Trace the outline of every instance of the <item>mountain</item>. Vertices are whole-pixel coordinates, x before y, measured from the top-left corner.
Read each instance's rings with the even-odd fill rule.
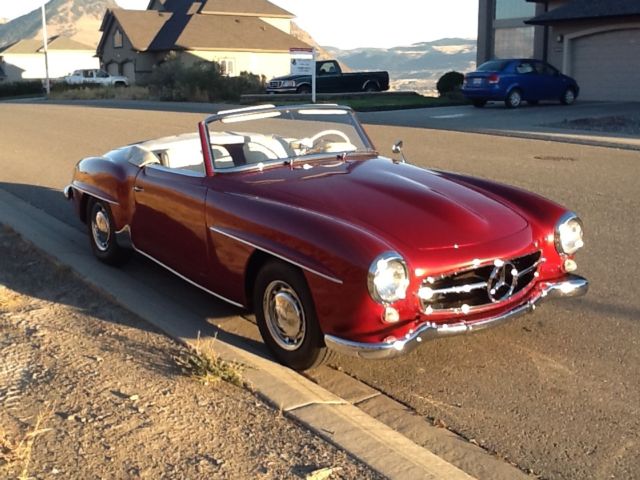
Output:
[[[331,47],[324,47],[328,54],[345,63],[355,70],[387,70],[390,75],[392,90],[413,90],[426,94],[435,92],[435,85],[440,76],[449,71],[454,70],[463,73],[474,69],[476,62],[476,40],[456,38],[444,38],[429,42],[422,42],[407,46],[400,46],[387,49],[375,48],[361,48],[350,50],[343,50]]]
[[[46,4],[47,30],[49,36],[60,35],[68,36],[77,41],[92,46],[97,46],[100,38],[99,28],[106,9],[118,7],[115,0],[51,0]],[[36,10],[0,25],[0,48],[23,39],[42,38],[42,26],[41,9],[37,8]]]

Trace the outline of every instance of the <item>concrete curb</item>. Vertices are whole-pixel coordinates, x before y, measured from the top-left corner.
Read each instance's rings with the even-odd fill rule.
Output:
[[[103,265],[96,261],[90,251],[86,237],[80,232],[0,189],[0,222],[9,226],[59,262],[69,267],[89,284],[113,297],[115,301],[180,342],[191,344],[200,336],[200,342],[216,342],[215,348],[222,358],[239,361],[249,366],[244,376],[263,398],[311,430],[387,477],[402,479],[406,478],[468,480],[472,477],[349,403],[302,376],[252,351],[250,346],[236,340],[232,343],[226,334],[170,300],[118,270]]]

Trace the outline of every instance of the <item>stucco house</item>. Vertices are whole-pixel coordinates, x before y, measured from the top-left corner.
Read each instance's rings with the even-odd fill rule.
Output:
[[[46,75],[43,40],[28,39],[19,41],[9,46],[0,52],[0,67],[5,77],[0,76],[0,80],[6,82],[12,82],[24,80],[43,79]],[[95,48],[75,41],[63,36],[51,37],[48,43],[48,54],[49,74],[50,78],[60,78],[77,69],[99,68],[99,60],[95,55]]]
[[[576,78],[581,88],[581,99],[598,100],[640,101],[640,0],[480,0],[478,39],[478,64],[492,58],[524,57],[539,58],[547,61],[563,72]]]
[[[102,36],[97,50],[103,67],[113,74],[126,75],[131,82],[143,82],[150,74],[154,66],[160,64],[171,53],[187,63],[202,60],[219,62],[228,75],[237,75],[243,70],[269,78],[290,73],[290,48],[304,48],[309,46],[291,35],[292,14],[265,0],[151,0],[147,9],[142,11],[119,9],[108,9],[101,26]]]

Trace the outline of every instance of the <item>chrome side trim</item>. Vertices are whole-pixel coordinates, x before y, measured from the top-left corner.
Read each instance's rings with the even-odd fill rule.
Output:
[[[108,199],[93,192],[91,192],[83,188],[76,185],[70,185],[68,188],[70,187],[83,193],[105,202],[112,205],[115,205],[119,206],[119,202],[112,200]]]
[[[459,322],[451,324],[437,324],[429,322],[424,323],[415,331],[409,334],[404,338],[391,343],[370,343],[356,342],[330,335],[324,335],[325,344],[330,348],[344,354],[369,359],[387,359],[397,357],[408,353],[417,347],[421,342],[446,336],[450,336],[474,332],[499,325],[519,316],[534,311],[538,303],[550,298],[567,298],[585,295],[588,290],[588,282],[585,278],[575,275],[567,275],[563,280],[552,282],[541,282],[538,286],[540,291],[525,303],[503,314],[474,322]]]
[[[63,189],[63,193],[65,197],[67,200],[71,200],[73,197],[73,189],[72,185],[68,185]]]
[[[245,306],[229,299],[212,291],[211,291],[186,277],[166,265],[143,251],[138,249],[133,245],[132,248],[138,253],[151,260],[180,278],[192,285],[219,299],[229,303],[237,307],[245,308]]]
[[[233,235],[223,230],[213,227],[209,227],[209,230],[232,239],[261,251],[269,254],[284,261],[325,279],[338,284],[343,284],[342,280],[322,273],[309,267],[285,257],[272,251],[248,241]]]

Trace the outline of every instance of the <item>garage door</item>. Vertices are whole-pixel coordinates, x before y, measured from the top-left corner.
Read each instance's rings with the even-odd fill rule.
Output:
[[[574,39],[572,47],[572,75],[576,78],[581,89],[581,98],[591,100],[636,101],[640,101],[640,35],[640,28],[610,31]]]
[[[135,66],[134,62],[130,61],[123,64],[123,75],[127,77],[129,80],[130,84],[136,83],[135,82]]]

